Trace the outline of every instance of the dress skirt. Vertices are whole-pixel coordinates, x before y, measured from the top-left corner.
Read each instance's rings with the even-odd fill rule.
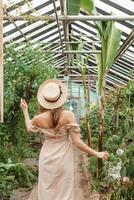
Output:
[[[74,193],[74,156],[72,140],[71,139],[70,134],[78,134],[80,133],[80,129],[78,124],[74,123],[70,124],[67,124],[61,127],[55,132],[55,130],[53,129],[46,129],[34,126],[31,121],[29,126],[31,131],[35,132],[39,131],[43,133],[45,140],[43,144],[40,152],[39,161],[39,167],[38,188],[38,200],[75,200]]]
[[[38,188],[38,200],[74,200],[74,159],[73,148],[72,143],[69,137],[69,135],[65,135],[60,138],[57,139],[53,138],[46,138],[41,150],[39,158],[39,169]]]

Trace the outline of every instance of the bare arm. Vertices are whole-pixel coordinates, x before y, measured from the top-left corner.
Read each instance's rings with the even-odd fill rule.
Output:
[[[36,132],[39,130],[34,126],[32,126],[28,111],[28,106],[25,100],[23,99],[21,99],[20,106],[23,112],[24,117],[25,121],[26,128],[28,132]],[[35,119],[34,121],[36,121]]]
[[[92,156],[96,156],[97,158],[98,152],[86,145],[80,138],[78,134],[70,134],[72,139],[73,144],[78,148],[86,153],[87,153]]]
[[[70,130],[70,134],[72,141],[72,142],[76,147],[92,156],[95,156],[104,160],[108,159],[108,153],[104,152],[99,152],[91,148],[87,145],[80,139],[80,135],[79,134],[72,131],[72,133]],[[70,112],[69,121],[70,124],[75,123],[76,123],[76,120],[74,114]]]
[[[23,113],[25,121],[26,128],[29,133],[30,125],[30,119],[28,111],[28,109],[24,109],[26,110],[23,110]]]

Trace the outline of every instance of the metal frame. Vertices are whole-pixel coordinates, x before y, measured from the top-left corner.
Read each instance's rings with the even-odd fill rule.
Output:
[[[65,52],[67,58],[67,62],[65,68],[65,75],[68,75],[69,73],[69,68],[68,70],[67,66],[70,65],[70,56],[67,52],[66,54],[67,50],[68,52],[70,47],[69,40],[69,25],[67,21],[64,21],[62,22],[63,26],[64,40],[66,51],[66,52],[64,51],[64,54]],[[67,8],[63,5],[66,5],[66,1],[68,0],[60,0],[60,3],[61,13],[63,16],[67,15]]]
[[[62,53],[64,57],[64,50],[62,38],[61,31],[59,24],[58,13],[57,15],[57,10],[55,2],[55,0],[52,0],[54,8],[55,15],[58,29],[60,41],[61,49],[62,47]]]
[[[58,16],[58,20],[61,21],[134,21],[134,15],[124,16],[114,16],[110,15],[100,16],[96,15],[92,16],[68,16],[60,15],[62,16]],[[39,21],[37,20],[44,21],[54,21],[56,20],[56,16],[50,16],[46,15],[42,16],[31,16],[33,15],[26,16],[28,15],[24,16],[16,16],[10,15],[12,16],[4,16],[3,19],[6,20],[12,20],[16,21],[15,20],[27,21],[31,20],[29,21]]]
[[[99,50],[95,50],[85,51],[86,50],[82,51],[77,51],[72,50],[68,51],[64,51],[65,54],[97,54],[101,52]],[[62,51],[54,51],[56,50],[50,52],[55,53],[62,54]]]
[[[111,20],[118,21],[121,25],[126,26],[130,29],[134,26],[130,23],[134,18],[134,12],[128,12],[130,11],[125,8],[124,9],[125,14],[129,14],[128,15],[120,16],[112,16],[108,14],[111,14],[102,9],[97,7],[99,13],[103,15],[103,16],[91,16],[87,16],[82,10],[80,16],[67,16],[63,16],[66,13],[62,12],[61,14],[63,15],[59,16],[58,17],[58,21],[60,21],[64,24],[68,24],[70,21],[72,25],[73,23],[72,29],[80,35],[80,28],[82,31],[82,35],[86,37],[91,37],[90,35],[92,35],[92,41],[95,39],[95,35],[94,26],[91,21],[95,21],[97,18],[97,21],[104,20],[102,21]],[[54,15],[54,9],[52,10],[44,13],[43,16],[35,17],[31,16],[32,12],[30,10],[26,12],[25,12],[23,17],[19,16],[18,19],[21,20],[27,20],[27,24],[33,23],[39,20],[43,21],[43,26],[45,22],[50,24],[51,23],[55,21],[56,21],[56,17],[52,16],[53,13]],[[128,78],[128,74],[133,64],[133,58],[129,57],[132,55],[127,55],[127,52],[129,52],[129,49],[126,50],[128,51],[124,53],[121,59],[119,58],[115,64],[119,65],[118,64],[118,61],[122,60],[120,61],[126,62],[126,65],[130,65],[125,67],[126,71],[126,75]],[[69,42],[67,37],[71,34],[65,31],[69,31],[65,29],[63,24],[63,29],[62,40],[64,45],[64,49],[65,51],[69,51],[68,46]],[[59,56],[57,57],[62,59],[60,62],[57,62],[59,67],[60,65],[68,67],[69,66],[67,58],[68,57],[70,53],[66,53],[66,63],[64,63],[63,57]],[[109,72],[110,76],[115,78],[118,80],[116,81],[120,80],[119,74],[115,74],[116,70],[116,66],[113,65],[112,72]],[[48,1],[35,7],[34,9],[39,10],[53,2],[50,0]],[[40,35],[44,34],[50,30],[49,26],[48,29],[32,36],[30,39],[35,39],[39,37]],[[86,51],[90,49],[92,50],[92,48],[90,48],[90,42],[83,41],[84,45],[84,51]],[[63,10],[64,12],[64,7],[63,0],[60,0],[60,8],[58,4],[56,11]],[[58,45],[52,45],[55,43],[49,45],[50,49],[53,49],[53,53],[56,54],[59,49],[56,50],[57,46]],[[91,59],[89,63],[88,62],[88,66],[92,65],[96,65],[95,59],[94,59],[92,55],[91,54]],[[21,5],[26,3],[22,1],[17,4],[16,3],[14,8],[12,7],[8,8],[9,12],[11,9],[15,9],[16,5],[20,6]],[[128,36],[128,34],[124,32],[123,33],[122,42],[124,42]],[[113,7],[117,9],[123,8],[121,4],[121,7],[114,3]],[[12,23],[12,18],[10,15],[9,20],[10,18],[9,22],[5,22],[4,25]],[[90,68],[89,70],[95,73],[96,75],[96,68]],[[111,1],[102,0],[102,3],[103,2],[109,5]],[[44,36],[40,41],[46,40],[49,36]],[[26,22],[25,24],[19,26],[20,29],[26,28],[25,27]],[[91,30],[84,26],[84,24],[91,26]],[[33,29],[25,33],[25,35],[26,35],[30,34],[33,30]],[[17,40],[21,37],[22,39],[22,36],[18,37],[15,37],[14,39],[17,43]],[[120,67],[124,67],[124,63],[120,63]],[[74,38],[80,39],[79,38],[79,36],[74,36]],[[73,18],[77,17],[77,23]],[[40,28],[40,26],[35,27],[36,30]],[[55,25],[51,28],[56,29]],[[84,33],[86,30],[87,34],[85,36]],[[52,33],[57,35],[58,31],[54,33]],[[130,22],[126,21],[129,19],[131,21]],[[57,38],[56,40],[51,39],[55,42],[56,42]],[[11,30],[15,32],[15,29]],[[98,46],[99,48],[99,44],[95,44]],[[79,24],[79,20],[80,22],[81,20],[80,25]],[[78,71],[77,68],[76,71]],[[78,32],[77,30],[78,27]],[[66,38],[65,36],[66,33]]]
[[[132,43],[133,45],[134,39],[134,28],[132,31],[124,42],[120,47],[117,53],[117,55],[114,61],[115,62],[124,52],[125,54],[125,52],[129,47]]]

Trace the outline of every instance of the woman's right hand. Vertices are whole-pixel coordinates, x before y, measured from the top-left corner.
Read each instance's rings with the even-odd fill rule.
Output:
[[[109,156],[110,155],[106,152],[98,152],[97,154],[97,158],[99,158],[103,160],[108,160]]]
[[[24,110],[28,109],[28,106],[25,100],[21,98],[20,103],[20,107],[23,111]]]

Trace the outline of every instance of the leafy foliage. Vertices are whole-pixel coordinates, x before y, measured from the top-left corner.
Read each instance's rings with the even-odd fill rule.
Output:
[[[80,0],[73,1],[69,0],[67,2],[67,14],[70,15],[75,15],[79,13],[80,9]]]
[[[102,93],[103,87],[103,82],[105,78],[105,75],[108,71],[112,64],[117,52],[118,48],[120,44],[121,35],[121,31],[117,28],[116,27],[114,22],[112,21],[95,21],[95,25],[98,32],[98,35],[101,41],[101,53],[99,54],[95,54],[95,58],[97,62],[98,72],[98,92],[101,97]],[[69,15],[78,15],[80,11],[80,9],[82,9],[89,15],[98,15],[95,5],[94,1],[92,0],[68,0],[67,3],[67,10]]]
[[[24,45],[24,47],[20,49],[19,45],[11,43],[10,45],[4,47],[4,61],[5,59],[4,67],[5,71],[4,72],[4,92],[5,90],[4,97],[4,124],[0,124],[0,171],[1,169],[0,176],[0,195],[5,195],[5,199],[11,191],[16,187],[30,186],[31,179],[33,179],[33,175],[25,168],[23,164],[6,164],[9,159],[14,163],[21,163],[24,158],[37,156],[39,150],[33,150],[30,146],[30,142],[36,137],[31,134],[27,134],[25,127],[24,120],[21,110],[19,106],[21,97],[25,98],[29,106],[31,114],[34,115],[38,110],[38,105],[35,98],[38,86],[42,82],[47,79],[56,77],[57,73],[54,67],[55,62],[52,56],[51,52],[44,52],[41,47],[41,44],[34,44],[34,46],[31,44]]]
[[[134,117],[134,81],[130,81],[126,87],[119,88],[106,98],[105,115],[105,130],[104,145],[104,149],[110,153],[110,157],[108,161],[104,163],[103,169],[98,181],[98,176],[96,179],[96,168],[97,162],[96,158],[89,158],[89,164],[88,168],[90,173],[92,174],[93,180],[92,188],[97,191],[103,196],[105,195],[109,197],[109,200],[116,199],[123,200],[121,199],[126,199],[130,200],[133,199],[134,189],[133,190],[134,182],[134,140],[134,125],[133,121]],[[98,110],[97,106],[92,106],[90,113],[90,118],[92,131],[93,135],[92,139],[93,147],[96,148],[98,143],[98,137],[99,123]],[[116,179],[109,175],[109,170],[117,166],[120,161],[121,163],[120,178]],[[81,132],[84,139],[88,138],[87,137],[87,133],[85,127],[85,122],[83,119],[82,123]],[[128,184],[124,185],[123,180],[124,177],[126,177],[129,179]],[[120,148],[124,153],[120,156],[117,155],[117,152]]]
[[[80,11],[80,7],[81,8],[85,11],[89,13],[92,13],[93,8],[94,10],[94,5],[93,0],[77,0],[71,1],[73,0],[68,0],[67,3],[67,9],[68,15],[78,15]]]
[[[32,185],[36,180],[35,176],[32,171],[25,166],[25,165],[21,163],[11,164],[12,163],[6,164],[0,163],[0,194],[1,194],[3,199],[7,199],[10,195],[11,191],[12,190],[19,187],[31,187]]]
[[[5,148],[10,149],[13,154],[14,149],[14,145],[20,146],[22,147],[24,143],[28,140],[28,136],[24,130],[24,123],[22,123],[22,116],[21,111],[19,105],[20,99],[21,97],[25,98],[28,103],[33,99],[35,100],[34,96],[36,96],[37,89],[40,83],[46,79],[54,77],[57,73],[54,67],[54,61],[50,52],[44,52],[40,47],[38,43],[34,49],[31,43],[23,47],[23,49],[19,49],[19,46],[16,44],[10,44],[4,48],[5,70],[5,96],[4,100],[5,106],[5,114],[4,112],[5,120],[5,124],[1,124],[0,127],[1,144],[4,150],[4,154],[5,154]],[[2,160],[4,159],[4,155],[0,155],[3,157]],[[35,107],[37,110],[37,104]]]
[[[5,107],[6,119],[10,120],[10,114],[12,119],[12,115],[17,115],[16,110],[14,109],[18,109],[20,97],[24,97],[29,103],[29,101],[36,93],[38,87],[40,83],[48,78],[54,77],[54,74],[56,74],[56,71],[54,67],[54,61],[50,52],[46,53],[40,48],[38,46],[35,48],[30,44],[26,46],[25,45],[23,49],[18,49],[18,47],[16,44],[12,44],[4,48],[5,58],[4,56],[5,62]],[[51,59],[52,60],[47,62],[45,61],[49,59]]]

